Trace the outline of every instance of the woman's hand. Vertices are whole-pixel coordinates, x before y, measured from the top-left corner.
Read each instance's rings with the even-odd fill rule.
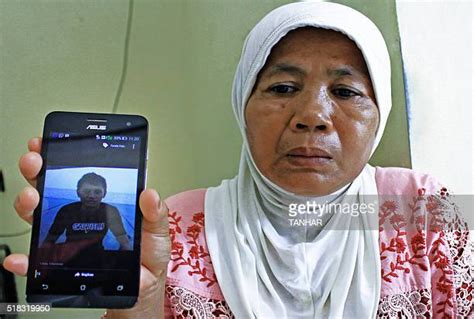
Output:
[[[141,254],[141,267],[140,290],[137,304],[132,309],[120,310],[108,310],[107,318],[162,318],[164,309],[164,292],[168,261],[170,260],[170,244],[168,220],[168,209],[164,201],[160,200],[159,196],[155,190],[149,189],[142,192],[139,203],[143,216]],[[37,175],[42,165],[42,159],[40,155],[41,145],[41,138],[33,138],[28,143],[29,152],[20,157],[19,167],[22,174],[31,186],[27,187],[20,192],[15,201],[14,207],[20,218],[31,224],[33,220],[33,212],[39,202],[39,194],[35,188]],[[6,258],[3,264],[6,269],[18,275],[26,276],[28,267],[28,256],[21,254],[12,254]]]

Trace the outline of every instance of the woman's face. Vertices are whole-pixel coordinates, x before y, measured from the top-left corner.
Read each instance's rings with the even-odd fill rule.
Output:
[[[291,32],[274,47],[264,67],[261,71],[246,107],[245,113],[250,150],[258,168],[270,180],[288,191],[302,195],[320,196],[329,194],[349,183],[358,175],[368,161],[374,141],[379,119],[379,115],[369,74],[363,57],[355,43],[341,33],[324,29],[302,28]]]

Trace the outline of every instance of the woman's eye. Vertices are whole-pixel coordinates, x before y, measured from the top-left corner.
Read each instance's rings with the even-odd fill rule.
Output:
[[[333,93],[337,96],[344,98],[349,98],[353,96],[359,95],[359,94],[352,90],[343,88],[339,88],[334,90],[333,89]]]
[[[271,91],[278,94],[286,94],[293,93],[297,91],[297,88],[293,86],[289,85],[280,84],[271,87],[270,90]]]

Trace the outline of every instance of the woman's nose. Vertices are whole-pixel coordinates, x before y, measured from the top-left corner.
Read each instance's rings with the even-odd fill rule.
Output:
[[[314,131],[330,131],[333,127],[333,125],[330,114],[332,108],[330,99],[322,92],[318,94],[307,94],[308,96],[299,100],[295,106],[295,111],[290,123],[291,129],[296,132],[305,131],[313,132]]]

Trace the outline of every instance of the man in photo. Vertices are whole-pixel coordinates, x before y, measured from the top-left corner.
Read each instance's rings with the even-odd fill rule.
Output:
[[[55,254],[59,261],[67,261],[74,257],[80,252],[81,256],[91,257],[95,254],[103,252],[104,248],[102,242],[109,229],[120,244],[120,250],[132,250],[127,234],[123,225],[122,219],[118,210],[115,206],[101,202],[107,193],[107,184],[105,178],[95,173],[91,172],[84,175],[80,178],[77,184],[77,194],[81,202],[75,202],[65,205],[59,210],[47,235],[41,247],[56,249],[52,245],[57,246],[56,242],[61,235],[66,231],[66,238],[63,249],[59,253]]]

